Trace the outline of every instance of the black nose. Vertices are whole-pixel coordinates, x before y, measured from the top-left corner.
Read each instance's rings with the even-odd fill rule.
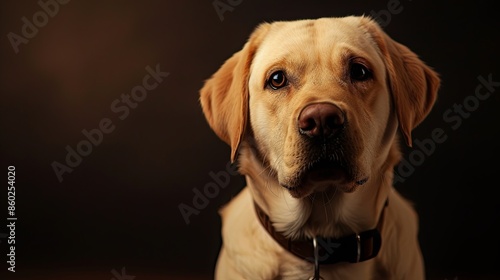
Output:
[[[344,114],[340,108],[333,104],[327,103],[314,103],[316,104],[311,104],[305,107],[299,115],[298,120],[298,126],[299,132],[312,138],[315,137],[329,137],[336,136],[343,127],[345,122],[345,118]]]

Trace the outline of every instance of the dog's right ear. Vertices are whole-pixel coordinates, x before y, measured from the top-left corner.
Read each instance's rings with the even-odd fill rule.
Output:
[[[248,84],[250,68],[253,58],[262,40],[269,28],[270,24],[265,23],[257,27],[248,40],[243,49],[236,53],[224,63],[221,67],[210,79],[206,80],[204,85],[200,92],[200,100],[203,112],[210,126],[221,139],[231,146],[231,161],[234,162],[239,145],[245,132],[248,116]]]

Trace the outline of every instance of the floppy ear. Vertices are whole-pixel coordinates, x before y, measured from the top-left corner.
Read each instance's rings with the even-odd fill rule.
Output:
[[[221,139],[231,146],[231,161],[234,162],[239,145],[245,132],[248,116],[248,83],[251,63],[258,47],[269,27],[269,24],[261,24],[252,34],[244,46],[242,50],[236,53],[224,63],[221,67],[210,79],[206,80],[204,85],[200,92],[200,101],[205,116],[210,126]]]
[[[440,84],[440,80],[438,74],[417,57],[418,56],[405,46],[391,39],[380,27],[373,19],[364,18],[365,22],[368,29],[379,48],[386,64],[389,84],[393,100],[396,110],[400,129],[408,146],[412,147],[411,131],[427,116],[435,102]]]

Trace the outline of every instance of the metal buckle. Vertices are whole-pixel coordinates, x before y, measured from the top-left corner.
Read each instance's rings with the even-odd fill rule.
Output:
[[[357,253],[356,262],[360,262],[361,252],[361,239],[359,234],[356,234],[357,248]]]
[[[314,251],[314,275],[308,280],[322,280],[324,279],[320,276],[319,267],[319,249],[317,240],[317,236],[312,239]]]

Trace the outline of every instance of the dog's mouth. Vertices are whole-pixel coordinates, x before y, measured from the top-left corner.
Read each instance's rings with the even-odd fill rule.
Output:
[[[351,192],[358,186],[365,184],[368,179],[367,177],[362,177],[361,179],[357,179],[353,171],[345,161],[328,159],[320,159],[309,164],[300,170],[295,178],[286,184],[282,184],[282,186],[289,190],[291,195],[296,198],[303,198],[315,192],[323,192],[332,188],[337,188],[345,192]]]

